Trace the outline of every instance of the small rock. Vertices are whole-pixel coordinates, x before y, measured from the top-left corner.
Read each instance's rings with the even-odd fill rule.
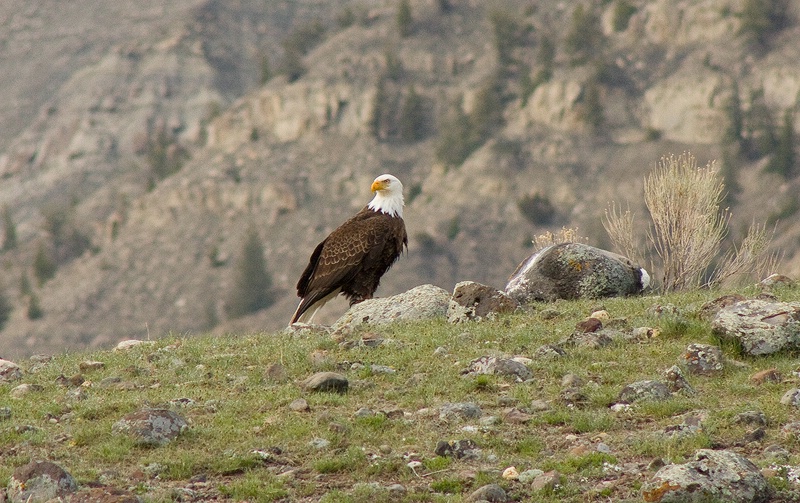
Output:
[[[774,368],[758,371],[749,378],[754,383],[758,385],[766,383],[779,383],[782,381],[783,377],[779,371]]]
[[[610,320],[610,316],[607,310],[601,309],[602,310],[597,310],[593,312],[590,314],[590,318],[592,318],[600,320],[601,322]]]
[[[326,449],[330,446],[331,442],[329,440],[321,438],[313,438],[309,443],[310,446],[314,448],[319,450]]]
[[[711,376],[719,374],[723,369],[723,360],[722,353],[719,347],[705,344],[690,344],[686,350],[682,357],[690,374],[698,375]]]
[[[791,454],[787,449],[780,445],[771,445],[764,449],[764,455],[770,458],[776,459],[784,461],[788,460]]]
[[[518,477],[518,481],[523,484],[529,484],[533,482],[536,478],[544,474],[544,471],[537,469],[531,469],[521,472]]]
[[[611,405],[610,408],[611,411],[617,413],[622,413],[630,411],[632,408],[630,404],[624,403],[617,403]]]
[[[656,338],[660,335],[660,329],[651,327],[635,327],[632,332],[632,339],[635,341],[646,341],[651,339]]]
[[[451,456],[457,459],[473,459],[479,456],[480,449],[474,441],[467,439],[462,440],[452,441],[439,441],[434,451],[435,454],[439,456]]]
[[[562,346],[587,348],[592,349],[598,349],[607,346],[614,341],[604,329],[596,332],[574,332],[569,336],[558,343]]]
[[[566,373],[562,378],[561,382],[561,386],[566,388],[569,387],[579,387],[583,385],[583,381],[578,375],[571,373]]]
[[[561,347],[557,345],[543,345],[536,349],[534,353],[534,356],[539,359],[544,359],[548,360],[557,359],[566,356],[566,351]]]
[[[396,370],[388,366],[383,365],[371,364],[370,369],[373,373],[378,374],[384,374],[388,375],[395,374]]]
[[[0,421],[4,421],[10,419],[12,415],[12,410],[8,407],[0,407]]]
[[[395,483],[387,486],[386,488],[390,493],[395,494],[405,494],[407,491],[406,487],[401,484],[397,483]]]
[[[526,365],[513,359],[501,358],[490,356],[483,356],[472,361],[468,367],[461,373],[468,374],[482,375],[486,374],[490,375],[494,374],[504,376],[511,377],[518,382],[522,382],[528,379],[532,378],[533,374]]]
[[[645,380],[632,383],[624,387],[618,396],[617,401],[621,403],[631,403],[648,400],[659,401],[665,400],[671,398],[671,393],[668,387],[659,381],[651,380]]]
[[[299,398],[292,401],[289,405],[290,410],[297,412],[306,412],[310,411],[310,407],[307,401],[303,398]]]
[[[155,446],[165,445],[176,438],[190,427],[181,415],[167,409],[143,409],[126,415],[112,426],[112,432],[116,434],[122,434],[130,436],[140,445]]]
[[[676,365],[674,365],[666,370],[664,376],[669,390],[674,393],[683,392],[686,394],[693,395],[696,393],[693,387],[687,381],[681,369]]]
[[[5,382],[9,382],[21,379],[22,377],[22,371],[20,367],[13,362],[4,359],[0,359],[0,383]]]
[[[78,485],[74,478],[60,466],[50,461],[33,461],[15,469],[7,485],[7,495],[11,503],[45,502],[56,499],[67,499],[69,495],[77,490]]]
[[[354,417],[358,418],[371,417],[375,415],[375,413],[370,409],[365,407],[361,407],[363,408],[360,408],[355,412]]]
[[[441,406],[439,410],[439,419],[446,420],[454,418],[469,419],[478,419],[482,414],[481,408],[477,404],[470,402],[465,402],[463,403],[446,403]]]
[[[115,351],[122,351],[131,349],[140,346],[147,346],[154,345],[156,341],[131,340],[125,340],[118,343],[114,350]]]
[[[302,386],[309,391],[324,392],[334,392],[342,394],[346,393],[348,390],[349,383],[346,377],[340,374],[333,372],[320,372],[310,376],[302,382]]]
[[[592,333],[602,329],[603,325],[601,320],[594,318],[590,317],[577,323],[575,329],[580,333]]]
[[[737,424],[745,424],[763,426],[767,426],[767,419],[764,413],[760,411],[747,411],[736,415],[733,422]]]
[[[516,408],[512,408],[503,415],[503,419],[506,423],[513,424],[526,424],[534,417],[529,414],[522,411]]]
[[[535,399],[537,400],[531,400],[531,405],[527,408],[532,412],[542,412],[550,410],[550,404],[540,398]]]
[[[800,389],[795,388],[791,389],[784,394],[780,400],[780,403],[784,405],[789,405],[795,407],[800,407]]]
[[[560,401],[566,405],[572,407],[583,407],[589,402],[589,398],[583,391],[578,388],[569,387],[560,391],[559,396]]]
[[[560,481],[561,476],[559,472],[553,470],[544,473],[535,478],[531,484],[531,488],[535,491],[540,491],[547,490],[552,491]]]
[[[33,384],[25,383],[26,384],[21,384],[13,388],[9,391],[9,397],[16,399],[20,399],[29,394],[34,392],[38,392],[44,390],[43,386],[37,384]]]
[[[464,501],[471,502],[486,501],[492,503],[504,503],[508,501],[508,496],[503,488],[496,484],[489,484],[479,488],[467,497]]]
[[[507,468],[502,472],[502,478],[508,480],[515,480],[519,478],[519,473],[515,467],[511,466]]]
[[[454,289],[447,311],[448,323],[461,323],[469,321],[478,321],[495,318],[499,314],[514,312],[519,306],[518,302],[510,297],[506,293],[489,286],[469,281],[465,281],[457,284]]]
[[[105,368],[105,363],[98,361],[84,361],[79,364],[80,371],[84,372],[88,372],[100,370]]]

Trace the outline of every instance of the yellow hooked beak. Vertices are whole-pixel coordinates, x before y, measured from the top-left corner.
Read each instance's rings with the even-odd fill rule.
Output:
[[[371,191],[374,192],[386,189],[389,184],[389,180],[375,180],[372,185],[371,187]]]

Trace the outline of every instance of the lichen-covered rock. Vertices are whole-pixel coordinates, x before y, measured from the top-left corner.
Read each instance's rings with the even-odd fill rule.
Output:
[[[360,325],[367,324],[379,325],[391,323],[397,321],[408,321],[438,318],[446,315],[451,296],[445,289],[431,285],[422,285],[392,297],[369,299],[354,305],[330,327],[335,331],[349,331]]]
[[[719,374],[724,368],[722,352],[719,347],[705,344],[690,344],[682,356],[684,362],[690,374],[699,375],[711,376]]]
[[[454,418],[465,419],[476,419],[482,416],[482,410],[478,405],[472,402],[463,402],[459,403],[446,403],[441,406],[439,410],[439,419],[446,420]]]
[[[17,380],[22,377],[22,372],[20,368],[17,364],[13,362],[8,360],[0,359],[0,382],[9,382]]]
[[[520,382],[527,380],[533,377],[532,371],[523,363],[512,358],[500,358],[492,356],[483,356],[472,361],[462,374],[468,374],[481,375],[479,374],[498,375],[511,377]]]
[[[448,322],[455,323],[470,321],[480,321],[486,318],[490,319],[499,314],[514,312],[519,306],[518,302],[510,297],[506,293],[489,286],[469,281],[457,283],[448,306],[447,312]]]
[[[664,372],[666,384],[670,391],[674,393],[681,392],[691,395],[695,394],[694,388],[689,384],[680,368],[676,365],[675,364]]]
[[[712,322],[712,330],[715,335],[725,340],[733,340],[739,343],[744,353],[755,356],[772,354],[784,350],[792,350],[800,348],[800,302],[787,303],[756,299],[741,301],[720,309]]]
[[[59,465],[49,461],[33,461],[15,469],[8,484],[7,491],[8,498],[11,503],[39,503],[62,498],[77,490],[77,483],[73,477]]]
[[[659,401],[668,399],[672,396],[669,388],[663,382],[652,380],[646,380],[632,383],[624,387],[618,396],[617,402],[622,403],[633,403],[639,401]]]
[[[757,467],[747,459],[731,451],[718,451],[703,449],[696,452],[694,460],[684,464],[664,466],[642,488],[643,501],[660,503],[675,502],[691,502],[724,501],[730,503],[756,503],[769,501],[772,493],[770,486]]]
[[[561,243],[544,248],[529,257],[519,265],[510,278],[505,288],[506,293],[521,304],[537,301],[551,301],[559,299],[595,298],[636,295],[649,285],[650,278],[646,271],[623,256],[580,243]]]
[[[121,435],[130,435],[139,445],[157,446],[164,445],[175,439],[190,427],[181,415],[167,409],[151,409],[147,408],[126,415],[112,426],[112,432]]]

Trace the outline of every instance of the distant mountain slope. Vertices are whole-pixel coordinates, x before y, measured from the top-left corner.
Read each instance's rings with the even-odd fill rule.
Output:
[[[295,307],[294,285],[316,243],[369,200],[369,181],[384,171],[399,176],[406,187],[409,252],[385,277],[378,295],[390,295],[424,282],[448,288],[467,278],[501,287],[538,233],[575,225],[594,245],[610,247],[600,220],[610,200],[629,203],[644,222],[641,181],[662,155],[691,150],[702,164],[713,158],[738,185],[730,234],[739,239],[749,223],[779,220],[775,244],[786,253],[782,273],[799,275],[796,174],[767,173],[785,117],[795,117],[800,86],[800,13],[791,11],[759,49],[743,30],[745,1],[707,0],[678,6],[666,1],[616,1],[578,11],[548,2],[506,2],[503,11],[479,2],[444,2],[411,2],[413,19],[408,37],[400,37],[394,2],[362,4],[358,2],[193,2],[156,14],[107,13],[131,20],[117,33],[100,32],[86,44],[91,56],[69,56],[62,69],[48,75],[31,66],[23,70],[47,80],[47,86],[32,86],[29,99],[39,102],[36,115],[15,109],[1,118],[30,121],[0,144],[0,195],[17,225],[20,246],[3,253],[5,291],[17,307],[0,336],[13,355],[111,343],[123,338],[189,332],[280,329]],[[260,231],[277,301],[272,307],[240,320],[227,320],[224,307],[246,229],[253,223]],[[50,281],[31,287],[44,316],[30,321],[20,278],[30,272],[40,242],[52,247],[52,229],[46,234],[48,206],[69,217],[92,244],[79,258],[64,261]],[[295,79],[280,75],[258,86],[264,60],[274,72],[280,70],[286,36],[299,33],[316,17],[326,29],[323,38],[300,59],[306,71]],[[402,106],[413,92],[423,102],[419,136],[404,139]],[[442,163],[444,146],[456,146],[469,135],[477,137],[463,162]],[[154,159],[171,159],[180,160],[170,177],[153,176]],[[321,321],[333,321],[347,306],[338,302],[321,311]],[[14,25],[55,23],[33,10]],[[67,55],[74,38],[61,42]],[[630,6],[624,24],[619,7]]]

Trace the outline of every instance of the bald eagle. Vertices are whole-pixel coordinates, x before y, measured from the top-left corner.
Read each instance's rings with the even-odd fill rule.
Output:
[[[402,182],[388,173],[375,178],[370,190],[376,195],[367,206],[332,232],[327,238],[317,245],[297,284],[297,293],[301,300],[289,324],[299,321],[310,322],[317,310],[327,302],[341,293],[345,295],[351,306],[372,297],[379,284],[381,277],[393,264],[407,246],[407,234],[402,216],[404,204]]]

